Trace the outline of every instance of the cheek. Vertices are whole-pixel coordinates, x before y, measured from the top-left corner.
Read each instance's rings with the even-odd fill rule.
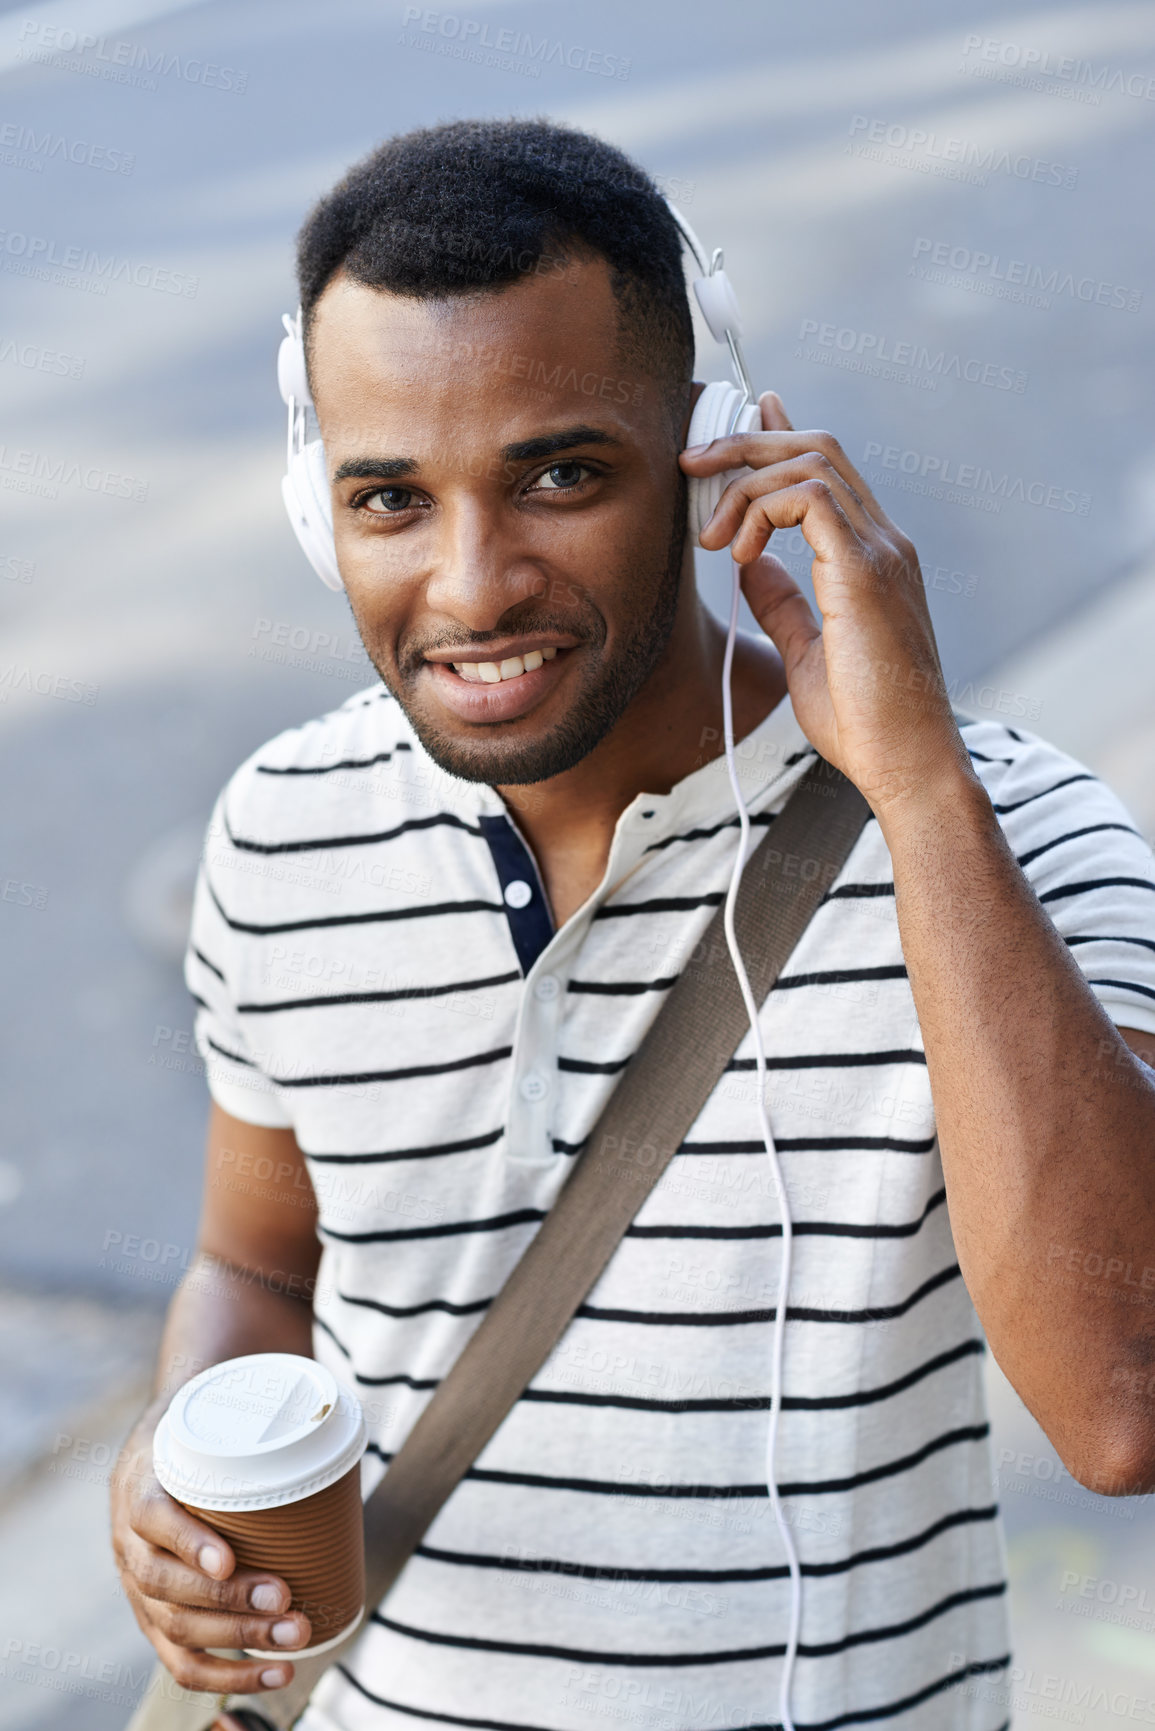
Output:
[[[569,531],[555,545],[556,553],[576,572],[578,568],[594,580],[609,567],[643,569],[664,561],[670,536],[676,497],[673,487],[651,486],[637,489],[608,503],[605,509],[587,513],[575,513]]]
[[[376,564],[368,569],[368,561],[351,561],[341,556],[346,593],[359,632],[366,645],[392,659],[397,645],[420,602],[420,588],[400,571],[382,572]]]
[[[406,610],[420,594],[429,572],[430,545],[418,537],[360,532],[352,524],[336,533],[336,547],[346,590],[355,613],[375,618]]]

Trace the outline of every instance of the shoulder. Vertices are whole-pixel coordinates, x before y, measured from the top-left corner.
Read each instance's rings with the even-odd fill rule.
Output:
[[[424,749],[401,706],[380,682],[356,693],[337,708],[274,736],[245,758],[229,779],[219,798],[215,825],[220,836],[234,846],[278,849],[324,843],[331,836],[372,832],[440,810],[472,816],[489,790],[444,774]]]
[[[336,708],[284,730],[263,742],[231,774],[222,793],[229,814],[251,813],[277,801],[290,787],[303,786],[308,778],[325,779],[354,764],[374,767],[391,762],[396,751],[412,750],[412,732],[404,712],[380,682],[356,693]]]
[[[1016,857],[1043,900],[1062,885],[1099,882],[1113,877],[1155,887],[1155,857],[1118,795],[1086,765],[1033,733],[992,720],[960,717],[961,735]]]

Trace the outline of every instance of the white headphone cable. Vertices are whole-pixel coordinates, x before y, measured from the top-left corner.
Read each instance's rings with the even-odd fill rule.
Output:
[[[780,1269],[772,1339],[770,1420],[767,1433],[765,1467],[767,1489],[789,1567],[791,1595],[788,1633],[780,1678],[779,1711],[783,1731],[795,1731],[790,1709],[790,1695],[801,1621],[801,1577],[797,1550],[781,1504],[776,1481],[775,1460],[782,1393],[784,1336],[793,1247],[793,1229],[788,1199],[766,1109],[766,1059],[757,1009],[739,949],[734,924],[735,907],[750,840],[750,819],[738,778],[733,725],[732,669],[741,593],[739,566],[734,564],[730,620],[724,659],[722,687],[725,755],[740,826],[739,845],[725,903],[724,926],[727,944],[747,1012],[755,1049],[758,1111],[764,1142],[779,1206],[782,1232]]]

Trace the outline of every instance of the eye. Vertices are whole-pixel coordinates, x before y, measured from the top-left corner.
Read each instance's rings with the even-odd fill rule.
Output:
[[[576,489],[593,472],[588,466],[574,460],[566,460],[552,464],[539,478],[531,490],[558,491],[568,491]]]
[[[365,510],[370,514],[395,514],[408,510],[415,501],[413,490],[398,486],[389,486],[359,495],[353,502],[354,507]],[[372,501],[381,501],[380,505],[374,505]]]

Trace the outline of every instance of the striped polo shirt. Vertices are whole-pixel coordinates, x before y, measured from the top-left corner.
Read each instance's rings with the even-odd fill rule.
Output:
[[[372,1489],[544,1218],[615,1084],[725,893],[738,837],[724,759],[704,762],[666,794],[639,794],[619,817],[601,884],[556,931],[514,808],[489,787],[447,777],[424,751],[399,706],[379,684],[260,748],[232,777],[213,812],[198,885],[186,968],[211,1094],[233,1116],[295,1131],[319,1202],[323,1254],[314,1306],[316,1355],[361,1395],[371,1428],[363,1488]],[[771,1340],[782,1236],[756,1110],[749,1034],[561,1341],[443,1509],[345,1662],[327,1673],[301,1723],[305,1731],[409,1731],[420,1722],[516,1731],[582,1731],[611,1722],[660,1731],[774,1726],[790,1586],[764,1483]],[[809,1731],[882,1721],[906,1731],[994,1731],[1008,1722],[1006,1584],[984,1405],[981,1328],[961,1278],[950,1228],[924,1049],[899,942],[890,856],[871,818],[761,1009],[771,1118],[796,1225],[777,1474],[803,1567],[803,1610],[792,1711]],[[991,719],[966,723],[963,735],[1014,852],[1096,994],[1117,1024],[1155,1032],[1155,859],[1113,793],[1087,770],[1037,738]],[[815,756],[785,699],[738,748],[744,789],[762,834]],[[239,1157],[221,1180],[284,1195],[285,1176]]]

